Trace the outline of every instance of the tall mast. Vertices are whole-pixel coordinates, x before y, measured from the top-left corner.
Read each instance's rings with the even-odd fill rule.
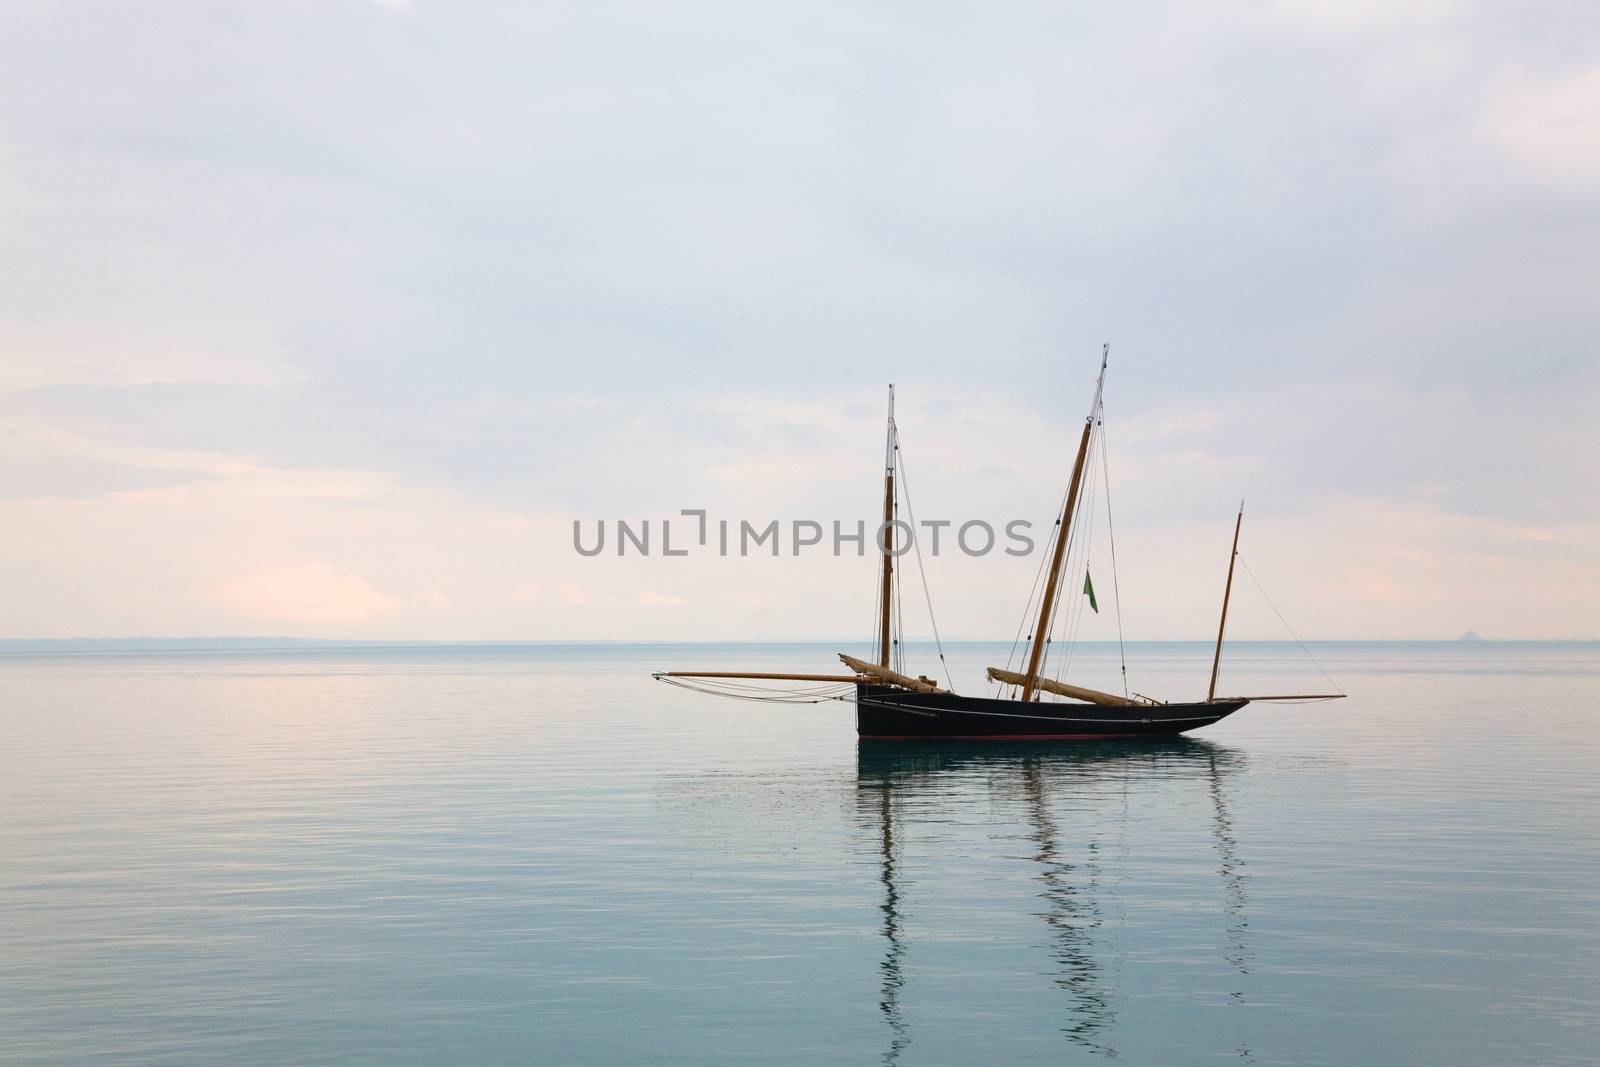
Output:
[[[895,461],[894,388],[891,382],[889,386],[883,519],[881,530],[882,568],[880,606],[879,665],[886,670],[890,667],[890,656],[893,555],[895,544],[894,514],[895,492],[894,486]]]
[[[1208,692],[1208,702],[1214,700],[1227,613],[1231,591],[1231,585],[1237,554],[1237,549],[1244,504],[1242,500],[1237,517],[1225,588],[1225,592]]]
[[[1100,408],[1109,350],[1108,344],[1103,346],[1101,365],[1093,402],[1083,428],[1064,507],[1059,523],[1051,565],[1025,674],[1021,699],[1026,702],[1032,699],[1036,686],[1042,653],[1048,636],[1067,544],[1071,517],[1075,510],[1092,430]]]

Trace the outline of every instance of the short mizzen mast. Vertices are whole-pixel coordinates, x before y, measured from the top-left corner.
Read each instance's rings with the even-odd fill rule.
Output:
[[[1221,616],[1207,698],[1208,702],[1214,701],[1228,607],[1231,594],[1231,585],[1238,554],[1238,543],[1244,504],[1241,500],[1234,533]]]
[[[880,606],[879,667],[886,671],[890,669],[892,588],[895,539],[894,521],[895,517],[895,453],[894,388],[892,382],[889,386],[883,517],[883,524],[880,530],[880,547],[882,551],[882,568]]]
[[[1068,494],[1059,523],[1051,565],[1023,681],[1021,700],[1026,702],[1031,700],[1037,687],[1040,661],[1050,630],[1068,539],[1071,518],[1075,510],[1093,427],[1100,408],[1109,350],[1107,343],[1102,350],[1102,362],[1093,401],[1083,429],[1069,485]]]

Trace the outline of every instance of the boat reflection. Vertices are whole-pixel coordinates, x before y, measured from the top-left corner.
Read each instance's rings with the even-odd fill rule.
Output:
[[[1130,843],[1129,796],[1152,783],[1191,781],[1204,786],[1194,799],[1209,802],[1212,844],[1217,856],[1222,911],[1227,918],[1225,958],[1232,971],[1248,974],[1246,883],[1224,791],[1224,778],[1245,766],[1242,753],[1207,741],[1181,737],[1160,741],[1112,741],[1052,746],[1034,744],[860,743],[858,749],[857,816],[876,833],[883,890],[880,1008],[891,1037],[882,1062],[895,1063],[912,1039],[901,1001],[906,986],[907,918],[900,878],[907,832],[949,796],[982,787],[997,801],[1015,805],[1038,883],[1053,981],[1066,997],[1066,1017],[1060,1029],[1067,1040],[1085,1051],[1115,1059],[1119,1052],[1107,1041],[1116,1021],[1115,984],[1102,973],[1118,956],[1102,935],[1110,892],[1104,884],[1103,850]],[[1088,812],[1093,825],[1082,832],[1062,832],[1058,811]],[[1229,994],[1236,1002],[1244,996],[1241,990]]]
[[[889,1048],[884,1057],[884,1063],[895,1063],[910,1038],[900,1010],[899,995],[904,982],[902,964],[905,948],[901,938],[900,895],[896,874],[896,848],[890,789],[882,787],[879,791],[880,803],[881,866],[880,877],[884,891],[884,900],[881,906],[883,917],[883,934],[886,944],[885,955],[880,965],[881,975],[880,1008],[892,1034]]]

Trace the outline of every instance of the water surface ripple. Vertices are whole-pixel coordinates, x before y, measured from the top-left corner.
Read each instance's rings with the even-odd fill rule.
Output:
[[[1193,737],[1160,744],[857,745],[849,705],[777,706],[717,700],[652,684],[647,671],[671,665],[829,669],[831,647],[492,647],[0,656],[0,1059],[9,1063],[884,1062],[1592,1063],[1600,1046],[1600,645],[1318,645],[1316,654],[1355,696],[1339,705],[1255,706]],[[1203,691],[1209,662],[1203,645],[1141,645],[1129,651],[1137,689],[1183,697]],[[1224,664],[1227,693],[1312,685],[1294,648],[1240,644]],[[1074,666],[1084,684],[1118,687],[1113,651],[1088,649]],[[964,645],[950,657],[957,683],[976,682],[995,650]]]

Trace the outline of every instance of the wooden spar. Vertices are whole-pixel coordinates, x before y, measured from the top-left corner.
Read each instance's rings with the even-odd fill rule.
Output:
[[[1066,502],[1057,533],[1050,571],[1041,605],[1040,614],[1022,683],[1023,687],[1021,699],[1025,702],[1032,698],[1042,653],[1049,630],[1067,539],[1068,528],[1079,488],[1092,425],[1092,419],[1083,429]]]
[[[656,672],[651,676],[658,679],[672,677],[695,678],[730,679],[783,680],[852,683],[860,680],[859,675],[841,675],[763,672],[675,671]]]
[[[1113,706],[1126,706],[1131,702],[1126,699],[1115,695],[1046,678],[1037,678],[1034,683],[1035,687],[1040,690],[1100,705]],[[988,678],[992,681],[1010,685],[1025,684],[1025,675],[1003,669],[990,667],[987,672]]]
[[[1235,528],[1225,588],[1225,592],[1208,692],[1208,702],[1214,701],[1227,613],[1231,594],[1231,585],[1237,554],[1237,549],[1243,510],[1243,501],[1241,501]]]
[[[1067,544],[1071,517],[1075,509],[1092,430],[1101,402],[1109,345],[1103,347],[1101,366],[1094,399],[1083,429],[1069,485],[1068,494],[1060,520],[1050,570],[1041,605],[1038,624],[1035,630],[1027,667],[1022,682],[1022,702],[1031,700],[1037,687],[1039,665],[1048,636]]]
[[[840,653],[838,658],[853,670],[882,682],[921,692],[944,692],[932,680],[925,678],[913,678],[886,668]]]
[[[1258,696],[1223,698],[1227,700],[1244,700],[1253,702],[1270,701],[1315,700],[1344,699],[1348,694],[1339,693],[1331,694],[1301,694]]]
[[[880,546],[883,558],[880,605],[879,666],[887,671],[890,665],[891,606],[894,538],[894,505],[895,501],[894,480],[894,394],[892,382],[889,386],[888,418],[885,469],[884,514],[880,535]]]

